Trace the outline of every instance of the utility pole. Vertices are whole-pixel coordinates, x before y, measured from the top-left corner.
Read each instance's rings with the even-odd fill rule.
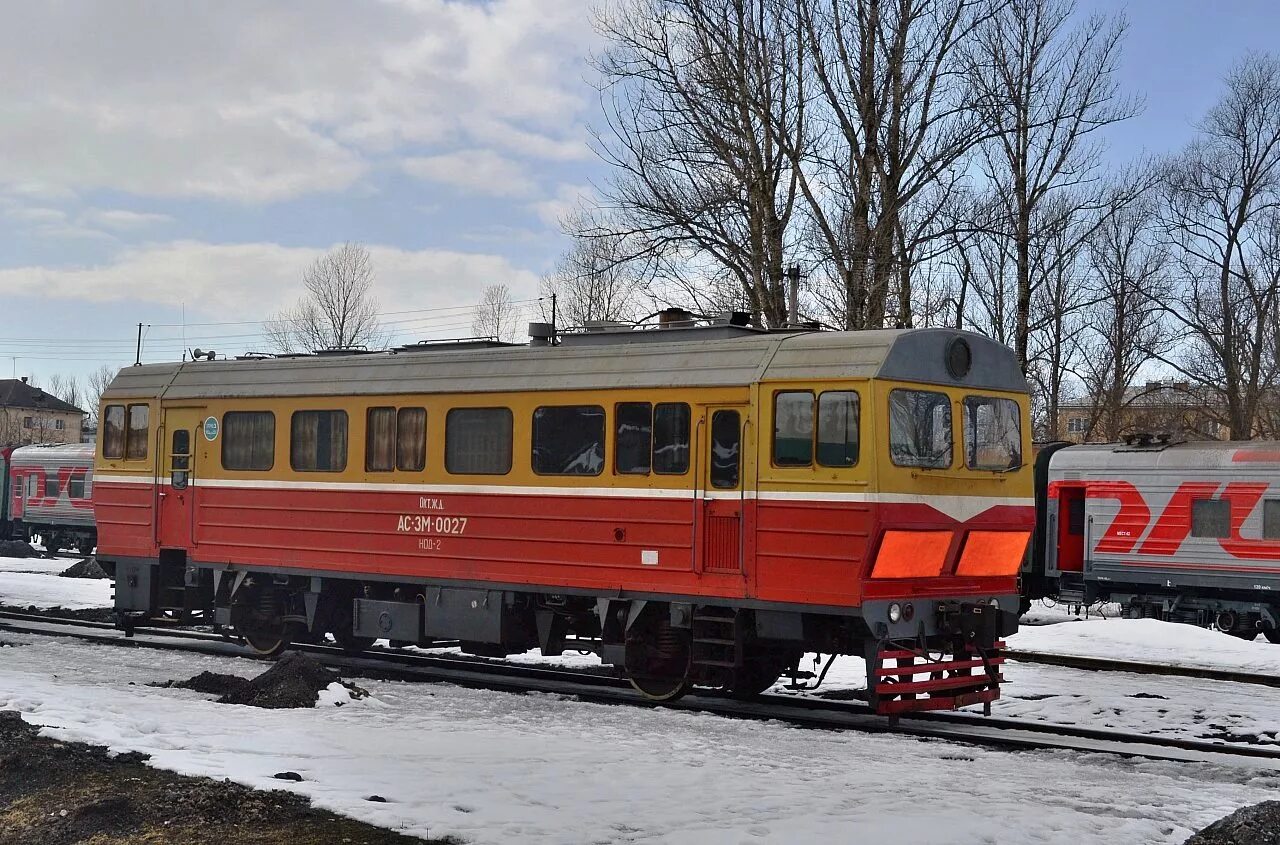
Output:
[[[138,324],[135,366],[141,366],[141,349],[142,337],[143,323],[138,323]]]

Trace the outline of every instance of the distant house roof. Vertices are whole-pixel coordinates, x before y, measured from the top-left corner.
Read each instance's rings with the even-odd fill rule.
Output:
[[[19,379],[0,379],[0,407],[7,407],[84,414],[85,411]]]

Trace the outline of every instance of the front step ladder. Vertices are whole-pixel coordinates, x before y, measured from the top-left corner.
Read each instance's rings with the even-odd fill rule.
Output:
[[[696,667],[703,667],[710,676],[723,675],[743,665],[743,650],[744,633],[740,618],[734,610],[715,608],[698,608],[692,618],[692,664]]]

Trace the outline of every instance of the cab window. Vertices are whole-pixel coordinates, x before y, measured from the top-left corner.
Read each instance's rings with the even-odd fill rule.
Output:
[[[896,389],[889,394],[889,440],[891,460],[898,466],[930,468],[949,468],[953,463],[952,444],[952,420],[950,399],[947,395],[939,392]]]
[[[125,448],[125,460],[141,460],[146,458],[148,454],[149,426],[149,407],[144,404],[134,404],[128,406],[128,427]]]
[[[1021,444],[1022,440],[1020,410],[1016,401],[1010,399],[979,396],[967,396],[964,401],[964,434],[966,465],[972,469],[1001,470],[1017,468],[1022,465]]]
[[[125,451],[125,423],[126,411],[124,405],[109,405],[104,409],[102,426],[103,432],[103,457],[109,459],[123,459]]]

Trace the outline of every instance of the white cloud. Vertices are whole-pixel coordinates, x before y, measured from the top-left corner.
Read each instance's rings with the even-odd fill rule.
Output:
[[[469,192],[491,196],[527,196],[535,190],[535,185],[526,168],[519,163],[487,150],[467,150],[440,155],[407,159],[401,164],[406,173],[419,179],[452,186]]]
[[[570,214],[588,203],[593,195],[593,188],[588,185],[562,184],[557,187],[554,197],[535,202],[531,206],[539,218],[549,226],[557,226]]]
[[[301,292],[301,271],[325,250],[287,247],[272,243],[213,244],[193,241],[177,241],[126,250],[108,264],[71,268],[32,266],[0,270],[0,294],[27,295],[38,290],[46,299],[91,302],[125,302],[170,307],[183,302],[189,321],[262,321],[297,299]],[[370,250],[376,274],[375,293],[383,313],[441,309],[425,315],[393,315],[400,341],[428,335],[469,333],[470,311],[487,285],[506,282],[517,300],[536,296],[538,275],[514,265],[501,256],[443,250],[408,250],[373,244]],[[262,345],[251,338],[239,337],[232,344],[245,348]],[[254,332],[251,326],[220,331],[224,334]]]
[[[46,197],[104,189],[151,196],[218,198],[255,204],[348,189],[377,168],[411,154],[422,156],[442,150],[491,146],[528,157],[562,161],[586,157],[581,120],[589,101],[580,58],[594,46],[586,1],[502,0],[487,3],[429,0],[352,5],[340,0],[287,0],[266,4],[242,0],[196,4],[71,0],[61,3],[7,4],[0,16],[0,80],[0,187]]]
[[[81,215],[82,221],[88,224],[119,231],[131,231],[169,222],[173,219],[166,214],[135,212],[123,209],[89,209]]]
[[[6,218],[25,224],[51,224],[64,222],[67,218],[66,212],[55,208],[12,205],[5,208],[3,213]]]

